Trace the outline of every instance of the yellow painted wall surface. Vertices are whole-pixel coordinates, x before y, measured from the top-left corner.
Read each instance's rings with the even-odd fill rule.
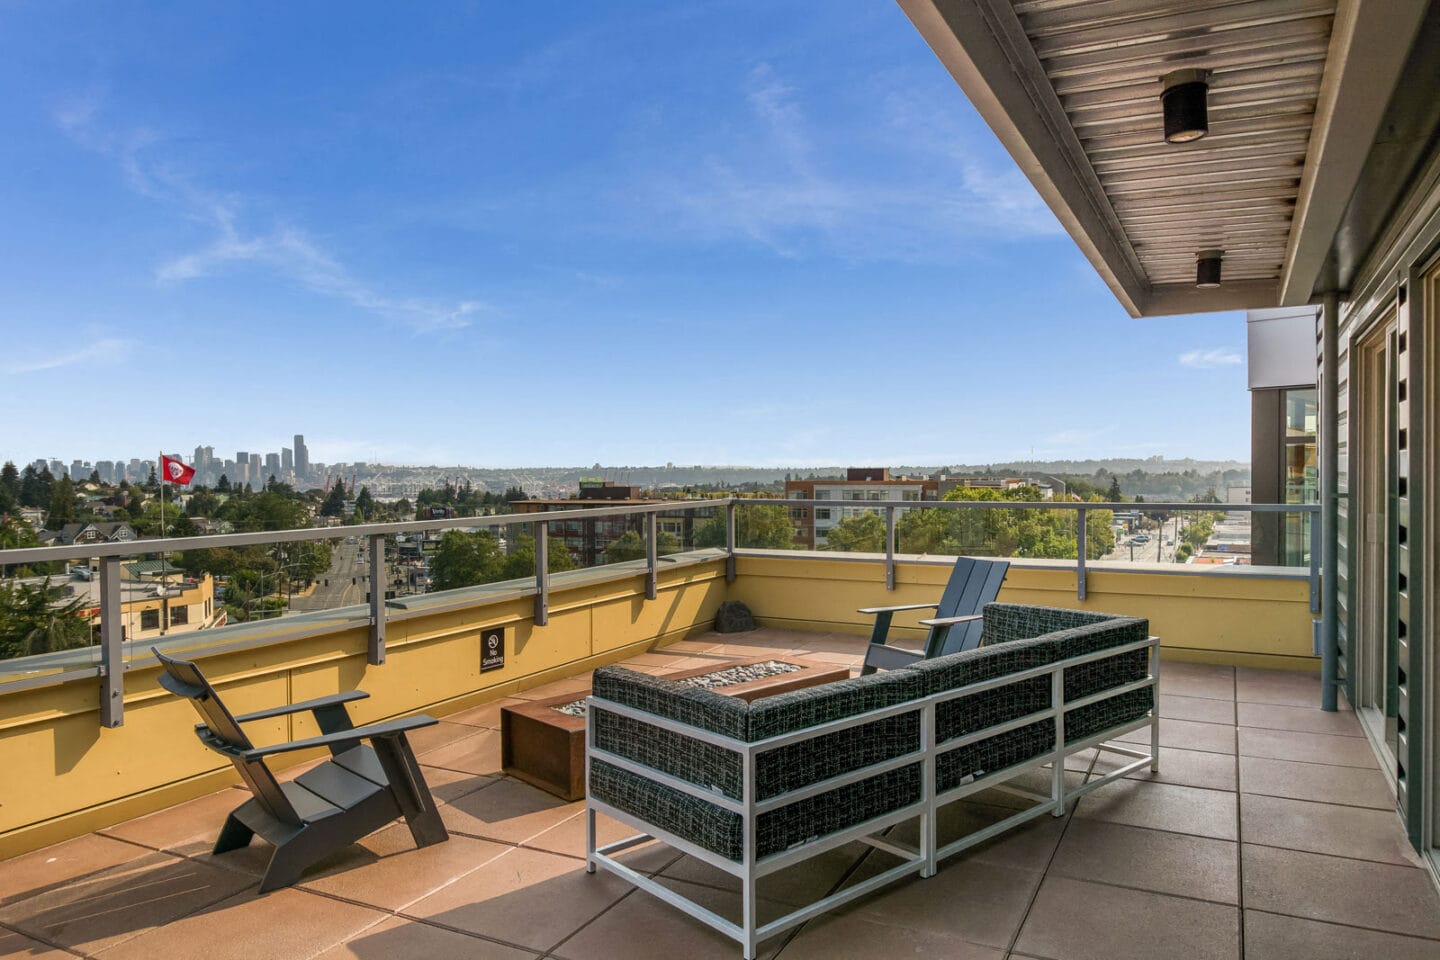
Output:
[[[1087,600],[1077,601],[1075,570],[1012,562],[999,601],[1074,608],[1145,617],[1160,638],[1164,657],[1267,667],[1318,669],[1319,659],[1313,656],[1308,582],[1302,578],[1262,576],[1244,572],[1209,575],[1091,568],[1087,577]],[[770,626],[868,635],[873,619],[857,612],[857,608],[931,602],[939,598],[951,569],[945,564],[897,563],[895,591],[885,590],[883,562],[741,556],[729,596],[746,602],[760,622]],[[916,621],[933,613],[923,611],[897,615],[895,622],[905,636],[923,637]]]
[[[361,627],[203,657],[203,667],[236,713],[357,689],[371,697],[351,705],[358,723],[418,712],[443,715],[636,654],[650,647],[709,629],[721,600],[742,599],[764,625],[825,632],[868,633],[871,619],[854,611],[859,607],[934,601],[951,572],[949,564],[899,563],[895,591],[884,589],[884,564],[805,557],[739,557],[735,582],[726,583],[722,560],[661,571],[657,600],[645,601],[643,576],[572,587],[551,594],[549,624],[534,626],[532,598],[526,597],[392,620],[387,624],[387,662],[379,667],[366,664],[367,630]],[[92,679],[0,696],[0,859],[179,802],[235,781],[232,769],[193,738],[194,709],[158,688],[154,667],[127,672],[124,726],[102,730],[98,717],[99,681]],[[1091,570],[1087,602],[1076,603],[1074,570],[1013,564],[1000,600],[1090,609],[1148,617],[1168,657],[1268,666],[1312,667],[1307,583],[1302,579]],[[259,745],[316,734],[308,714],[254,724],[251,733]],[[480,631],[497,625],[508,631],[505,669],[480,674]],[[896,619],[919,638],[919,613]]]
[[[357,724],[418,712],[442,715],[641,652],[648,647],[709,629],[726,588],[721,561],[661,572],[657,600],[645,602],[643,576],[551,593],[549,624],[535,627],[533,598],[525,598],[388,622],[385,664],[366,664],[367,629],[356,628],[239,651],[203,656],[203,667],[233,712],[241,713],[353,689],[365,690],[371,697],[350,705]],[[98,718],[99,681],[92,679],[0,696],[0,854],[3,858],[203,794],[235,780],[232,766],[200,744],[191,731],[198,718],[192,706],[158,688],[158,667],[127,672],[123,727],[103,729]],[[318,734],[308,713],[246,726],[257,745]],[[508,631],[506,667],[480,674],[480,630],[501,625]]]

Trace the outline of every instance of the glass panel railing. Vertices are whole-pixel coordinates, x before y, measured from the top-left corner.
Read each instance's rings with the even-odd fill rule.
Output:
[[[119,657],[142,658],[153,644],[173,649],[269,637],[367,620],[375,593],[394,610],[415,610],[535,592],[536,524],[546,524],[551,589],[596,577],[646,572],[648,539],[654,529],[657,572],[670,563],[716,558],[732,543],[737,550],[815,550],[883,556],[892,527],[897,557],[973,555],[1079,562],[1083,511],[1085,564],[1133,568],[1141,565],[1266,566],[1317,578],[1311,543],[1318,509],[1312,505],[1086,503],[985,496],[969,501],[816,501],[733,498],[584,508],[561,502],[543,521],[519,503],[486,506],[494,515],[408,519],[400,523],[169,538],[163,556],[148,541],[0,550],[0,683],[101,665],[100,646],[111,605],[119,625]],[[372,583],[371,540],[383,545],[383,561]],[[109,601],[102,587],[102,568],[114,571]],[[1076,583],[1083,599],[1083,570]]]

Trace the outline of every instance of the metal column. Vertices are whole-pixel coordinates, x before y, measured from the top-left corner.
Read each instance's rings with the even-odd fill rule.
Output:
[[[548,601],[549,585],[548,562],[548,522],[534,523],[535,565],[537,589],[535,599],[534,620],[535,626],[545,626],[548,622]]]
[[[102,726],[111,728],[123,725],[124,663],[123,639],[124,631],[121,595],[121,560],[115,556],[101,559],[100,579],[101,639],[100,649],[101,669],[100,717]]]
[[[1338,421],[1338,294],[1332,291],[1324,295],[1321,322],[1321,372],[1320,395],[1321,428],[1318,439],[1320,449],[1322,604],[1321,641],[1322,663],[1322,710],[1333,712],[1337,710],[1338,689]]]
[[[385,663],[386,618],[385,593],[386,580],[385,573],[385,535],[378,534],[369,536],[370,628],[367,662],[373,666]]]
[[[736,546],[736,502],[732,499],[725,504],[725,542],[727,555],[726,560],[726,582],[734,582],[736,575],[735,550]]]
[[[658,548],[658,515],[652,512],[645,516],[646,573],[645,592],[647,600],[656,600],[658,595],[657,572]]]
[[[886,590],[895,590],[896,563],[895,559],[896,545],[896,526],[895,507],[888,505],[885,509],[885,545],[886,557],[885,562]]]

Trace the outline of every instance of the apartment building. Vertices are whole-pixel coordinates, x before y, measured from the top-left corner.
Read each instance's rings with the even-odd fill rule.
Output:
[[[939,499],[939,481],[931,478],[917,477],[892,477],[888,468],[849,468],[844,479],[835,478],[786,480],[785,499],[797,500],[832,501],[834,505],[795,506],[789,509],[797,549],[824,549],[830,532],[842,519],[867,513],[879,513],[881,509],[864,504],[879,501],[918,501]]]

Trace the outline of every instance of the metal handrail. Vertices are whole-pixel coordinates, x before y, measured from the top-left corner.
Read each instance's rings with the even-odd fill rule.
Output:
[[[35,547],[0,550],[0,566],[61,560],[101,558],[213,548],[264,545],[272,543],[322,540],[354,536],[358,537],[488,526],[506,526],[637,514],[660,513],[725,506],[732,498],[722,498],[620,507],[515,513],[326,527],[150,539],[100,544],[83,544],[58,547]]]
[[[381,565],[386,536],[458,529],[536,525],[535,622],[542,627],[548,618],[549,573],[546,560],[548,523],[644,515],[646,597],[654,598],[657,588],[657,524],[652,521],[657,514],[704,510],[724,510],[726,578],[734,580],[737,549],[735,526],[736,509],[745,506],[820,507],[857,507],[882,514],[886,518],[885,581],[887,590],[895,589],[897,513],[913,509],[969,509],[1072,510],[1077,512],[1076,595],[1082,601],[1086,595],[1085,519],[1089,511],[1297,513],[1313,518],[1321,511],[1318,504],[1115,503],[1062,501],[831,500],[729,497],[627,505],[325,527],[127,541],[123,542],[0,550],[0,566],[79,559],[100,559],[101,638],[98,671],[102,681],[102,723],[109,727],[123,724],[123,644],[121,634],[120,558],[166,552],[326,540],[353,537],[368,545],[372,577],[367,658],[372,665],[385,660],[385,627],[388,614],[381,583],[374,575]],[[1312,559],[1310,570],[1312,610],[1318,597],[1318,568]]]

